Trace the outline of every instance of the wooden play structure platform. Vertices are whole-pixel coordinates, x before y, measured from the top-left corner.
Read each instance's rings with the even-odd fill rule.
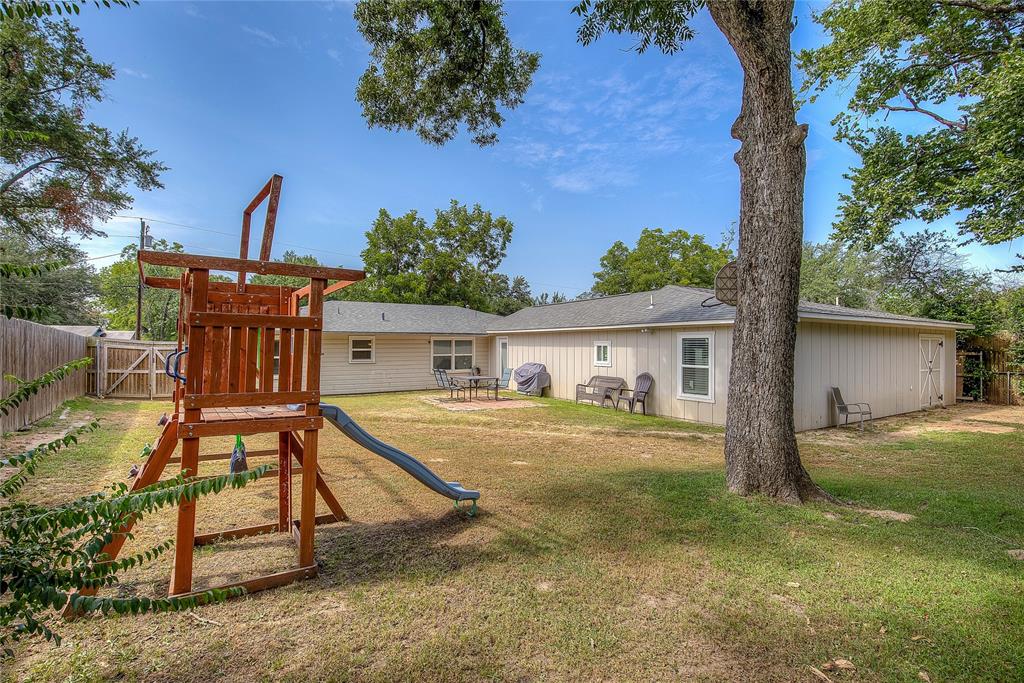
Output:
[[[248,457],[277,457],[277,466],[267,471],[278,478],[278,518],[275,522],[196,535],[197,501],[182,501],[177,510],[176,540],[169,595],[182,596],[203,592],[193,590],[193,548],[227,539],[276,532],[293,535],[298,548],[295,568],[214,588],[242,587],[250,592],[278,586],[315,575],[314,530],[317,524],[347,520],[347,515],[325,481],[318,463],[318,435],[324,421],[319,406],[323,296],[365,278],[363,271],[273,262],[270,258],[283,177],[274,175],[243,211],[240,251],[238,259],[144,250],[138,253],[140,275],[146,286],[180,291],[177,350],[167,358],[167,372],[175,377],[173,396],[174,408],[148,458],[132,482],[132,491],[157,483],[169,465],[179,464],[184,476],[197,476],[199,461],[229,460],[231,452],[199,456],[202,438],[277,433],[278,448],[248,452]],[[266,216],[258,260],[248,259],[251,215],[266,201]],[[246,283],[246,273],[305,277],[310,282],[301,288]],[[145,276],[144,263],[184,269],[179,279]],[[129,523],[104,549],[109,561],[116,558],[131,528]],[[302,475],[297,517],[293,516],[292,476]],[[237,282],[211,282],[211,271],[237,272]],[[317,517],[315,511],[317,493],[332,512]]]

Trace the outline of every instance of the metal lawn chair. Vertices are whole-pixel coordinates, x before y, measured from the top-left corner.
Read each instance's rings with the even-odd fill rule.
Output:
[[[501,378],[485,389],[494,389],[494,399],[498,400],[498,394],[499,390],[508,390],[512,374],[512,368],[506,368],[502,373]]]
[[[461,394],[465,392],[465,387],[453,382],[444,369],[435,369],[434,371],[435,379],[439,388],[449,390],[450,394],[450,398],[454,398],[457,394]]]
[[[839,417],[844,418],[843,425],[848,425],[850,416],[859,417],[859,427],[863,431],[865,415],[868,421],[872,420],[872,413],[870,404],[865,402],[853,403],[848,403],[844,400],[839,387],[831,387],[831,394],[837,410],[837,427]]]

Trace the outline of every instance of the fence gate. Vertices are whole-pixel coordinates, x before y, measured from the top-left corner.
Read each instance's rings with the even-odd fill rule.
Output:
[[[168,398],[172,396],[174,381],[164,374],[164,366],[167,355],[176,349],[176,342],[154,342],[108,341],[100,337],[89,351],[95,358],[89,381],[89,392],[101,398],[126,398],[143,399]]]

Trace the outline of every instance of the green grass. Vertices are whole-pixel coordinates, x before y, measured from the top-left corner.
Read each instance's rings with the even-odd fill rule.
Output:
[[[321,465],[354,522],[317,529],[318,579],[200,610],[204,623],[181,614],[89,619],[59,626],[72,646],[25,648],[3,675],[3,680],[580,680],[814,680],[808,670],[838,656],[855,662],[856,671],[829,673],[833,680],[918,681],[923,670],[935,681],[1024,681],[1024,563],[1009,558],[1007,549],[1024,547],[1024,408],[999,417],[1013,432],[968,431],[967,408],[892,421],[873,432],[814,433],[800,438],[804,463],[821,484],[854,506],[789,506],[725,493],[720,429],[548,400],[531,409],[453,413],[425,403],[414,393],[332,398],[372,433],[418,456],[442,475],[482,491],[480,516],[469,520],[388,463],[359,450],[331,429],[321,433]],[[44,473],[32,495],[50,501],[91,490],[125,471],[146,441],[153,441],[164,404],[81,401],[73,409],[98,415],[105,426]],[[293,546],[281,535],[204,548],[196,565],[199,582],[290,565]],[[223,495],[200,505],[201,530],[273,518],[273,484]],[[129,576],[121,590],[154,595],[166,590],[166,562]],[[159,540],[173,533],[174,515],[162,515],[140,524],[138,543]],[[858,507],[911,513],[914,519],[900,523],[867,515]]]

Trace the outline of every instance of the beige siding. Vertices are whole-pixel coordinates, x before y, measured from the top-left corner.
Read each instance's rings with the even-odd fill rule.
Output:
[[[835,422],[834,410],[829,399],[831,386],[839,386],[846,401],[870,403],[875,418],[915,411],[921,409],[920,338],[922,334],[942,336],[944,340],[943,401],[947,406],[955,403],[955,332],[916,328],[802,322],[798,327],[795,385],[795,421],[798,431],[829,426]]]
[[[659,415],[721,425],[725,423],[732,338],[732,326],[663,328],[599,331],[510,334],[510,365],[515,368],[527,361],[544,363],[552,377],[551,395],[573,401],[576,383],[584,383],[593,375],[623,376],[631,387],[637,374],[650,371],[655,381],[648,411]],[[919,338],[922,333],[944,335],[944,402],[951,405],[955,400],[955,333],[913,328],[803,322],[798,327],[795,378],[795,420],[798,431],[828,426],[834,422],[834,412],[829,399],[829,387],[839,385],[848,401],[870,401],[876,417],[920,410],[920,357]],[[677,333],[715,331],[714,403],[679,399],[677,395]],[[611,367],[594,366],[592,345],[597,341],[611,341]]]
[[[374,363],[349,363],[349,335],[342,333],[324,333],[321,372],[321,390],[324,395],[416,390],[436,388],[431,366],[430,343],[432,335],[351,335],[356,337],[375,336]],[[487,337],[476,337],[474,347],[475,363],[486,374],[490,366],[490,352],[494,341]]]
[[[648,413],[724,425],[732,329],[729,325],[703,328],[652,328],[647,331],[633,329],[612,331],[510,334],[510,365],[515,368],[526,362],[539,362],[545,364],[552,378],[551,396],[574,400],[576,384],[587,382],[593,375],[607,375],[623,377],[631,387],[639,373],[650,372],[655,380],[648,406]],[[713,403],[679,399],[676,394],[677,352],[677,333],[714,331],[715,381],[715,399]],[[611,367],[594,366],[592,345],[597,341],[611,341]]]

